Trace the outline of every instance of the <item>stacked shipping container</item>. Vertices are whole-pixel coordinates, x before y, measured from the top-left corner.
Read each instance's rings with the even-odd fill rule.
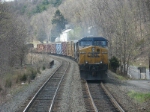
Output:
[[[70,42],[64,42],[56,43],[42,44],[38,44],[37,47],[37,52],[42,53],[49,53],[53,54],[66,55],[72,57],[74,57],[75,48],[74,47],[74,42],[72,41]]]

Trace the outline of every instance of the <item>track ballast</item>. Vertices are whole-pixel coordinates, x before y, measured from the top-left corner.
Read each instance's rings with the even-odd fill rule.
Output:
[[[43,85],[34,96],[31,100],[26,107],[23,112],[35,112],[39,111],[43,112],[44,111],[48,111],[50,112],[52,109],[56,95],[62,80],[63,80],[64,75],[65,75],[67,70],[69,66],[69,63],[65,61],[64,62],[63,60],[61,65],[56,71]]]
[[[124,112],[124,111],[121,107],[111,95],[108,91],[103,84],[104,83],[99,84],[101,83],[87,83],[86,81],[82,81],[82,88],[85,105],[86,111],[89,112]]]

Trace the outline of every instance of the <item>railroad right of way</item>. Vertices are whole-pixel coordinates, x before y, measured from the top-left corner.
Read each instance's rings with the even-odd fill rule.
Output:
[[[54,56],[49,56],[54,59],[54,65],[52,68],[48,69],[44,72],[42,72],[42,75],[32,82],[32,83],[17,94],[9,101],[2,105],[0,105],[0,112],[13,112],[11,111],[19,112],[25,108],[28,103],[24,103],[30,101],[32,97],[37,91],[40,86],[53,72],[60,64],[59,60],[60,61],[64,60],[70,63],[68,70],[67,68],[67,64],[63,66],[67,70],[63,78],[59,88],[54,101],[51,110],[52,111],[57,112],[55,111],[72,112],[81,112],[79,111],[85,112],[90,111],[94,112],[97,110],[93,108],[92,109],[92,101],[91,103],[90,98],[87,94],[83,94],[87,92],[83,86],[82,81],[80,77],[80,73],[79,71],[78,64],[74,61],[70,59],[62,57]],[[128,84],[124,80],[123,82],[119,81],[112,77],[111,73],[109,73],[109,80],[104,83],[104,84],[109,91],[113,96],[121,105],[125,111],[131,112],[136,111],[141,112],[145,111],[145,106],[146,108],[147,104],[143,105],[140,105],[127,96],[128,91],[131,90],[136,90],[136,87]],[[95,102],[98,102],[94,105],[100,104],[101,103],[97,103],[105,96],[102,95],[98,96],[95,95],[99,92],[98,90],[100,83],[96,85],[91,84],[91,88],[95,91],[96,89],[96,93],[94,92],[90,95],[95,98]],[[97,109],[100,111],[104,111],[104,106],[106,110],[113,111],[117,111],[119,110],[115,110],[115,108],[103,103],[105,105],[100,108]],[[105,100],[109,100],[107,98],[103,98],[105,103]],[[59,72],[60,74],[65,70],[61,70],[63,71]],[[111,107],[109,108],[106,107]]]

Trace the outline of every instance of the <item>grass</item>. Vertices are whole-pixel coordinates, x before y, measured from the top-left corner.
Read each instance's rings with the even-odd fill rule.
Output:
[[[111,70],[111,74],[112,72],[113,74],[117,79],[122,80],[127,80],[127,78],[119,74],[115,73],[114,74]]]
[[[5,87],[7,88],[11,88],[12,84],[12,80],[9,78],[7,78],[5,82]]]
[[[21,67],[17,69],[15,67],[10,69],[8,72],[9,73],[1,74],[0,76],[0,102],[3,101],[8,93],[12,95],[12,94],[16,94],[17,93],[25,87],[29,85],[30,81],[35,79],[39,73],[40,74],[41,74],[41,70],[45,70],[46,68],[46,64],[49,64],[46,62],[49,62],[49,57],[44,58],[44,62],[43,59],[43,55],[32,55],[33,58],[34,56],[34,65],[30,65],[30,63],[28,66],[28,64],[24,67],[23,68]],[[30,56],[28,61],[30,62],[31,57]],[[42,60],[42,62],[39,61]],[[21,83],[24,82],[24,84]],[[2,95],[3,98],[1,98]]]
[[[114,75],[120,80],[128,80],[126,78],[120,75]]]
[[[132,91],[131,90],[128,94],[128,96],[132,98],[141,103],[146,102],[144,101],[150,100],[150,93],[144,93]]]

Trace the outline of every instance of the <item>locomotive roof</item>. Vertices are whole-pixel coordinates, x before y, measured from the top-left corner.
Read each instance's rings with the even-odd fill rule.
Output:
[[[85,37],[81,39],[78,41],[87,40],[97,40],[106,41],[108,40],[103,37]]]

